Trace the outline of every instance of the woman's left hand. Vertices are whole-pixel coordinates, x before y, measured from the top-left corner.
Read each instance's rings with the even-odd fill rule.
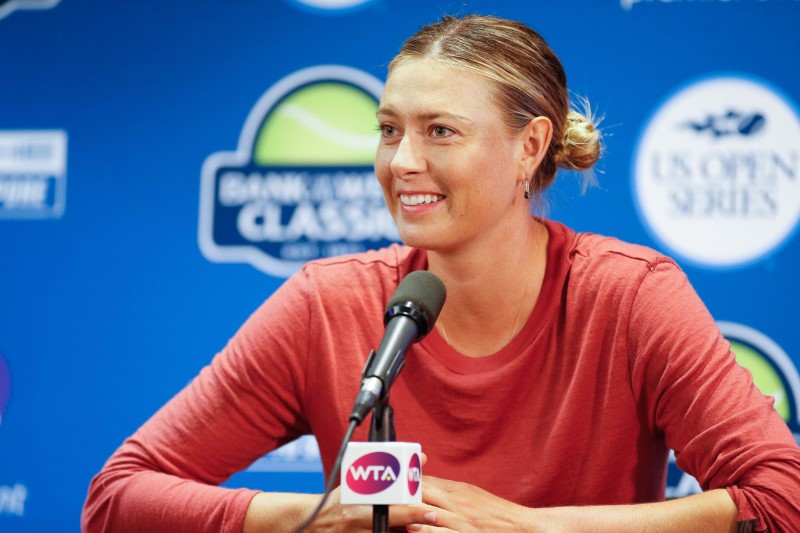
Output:
[[[534,531],[532,512],[533,510],[503,499],[471,484],[447,480],[423,475],[422,484],[423,503],[431,508],[425,515],[426,523],[407,526],[407,531],[426,533],[444,533],[450,531],[465,533],[493,531]]]

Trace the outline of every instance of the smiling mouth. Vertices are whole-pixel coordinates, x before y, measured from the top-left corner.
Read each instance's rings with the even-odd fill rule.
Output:
[[[445,198],[442,196],[427,194],[405,195],[401,194],[399,197],[402,204],[409,206],[424,204],[428,204],[435,203]]]

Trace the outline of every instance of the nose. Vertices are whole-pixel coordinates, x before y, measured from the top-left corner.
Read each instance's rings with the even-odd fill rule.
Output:
[[[390,163],[390,168],[394,176],[401,178],[405,178],[421,172],[425,172],[426,164],[425,159],[421,149],[418,145],[418,141],[410,134],[406,134],[400,141]]]

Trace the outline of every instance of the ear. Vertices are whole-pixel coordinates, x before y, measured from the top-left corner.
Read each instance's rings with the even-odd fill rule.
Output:
[[[521,133],[521,137],[523,152],[520,162],[525,178],[531,177],[539,166],[546,154],[551,142],[553,129],[552,123],[549,118],[540,116],[530,120]]]

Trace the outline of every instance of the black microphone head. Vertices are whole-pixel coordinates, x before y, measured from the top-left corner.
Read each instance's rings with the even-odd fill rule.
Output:
[[[401,282],[387,305],[384,321],[385,325],[393,317],[399,314],[409,316],[417,322],[418,333],[417,340],[421,340],[434,326],[446,298],[446,289],[444,283],[435,275],[427,271],[422,270],[409,273]]]

